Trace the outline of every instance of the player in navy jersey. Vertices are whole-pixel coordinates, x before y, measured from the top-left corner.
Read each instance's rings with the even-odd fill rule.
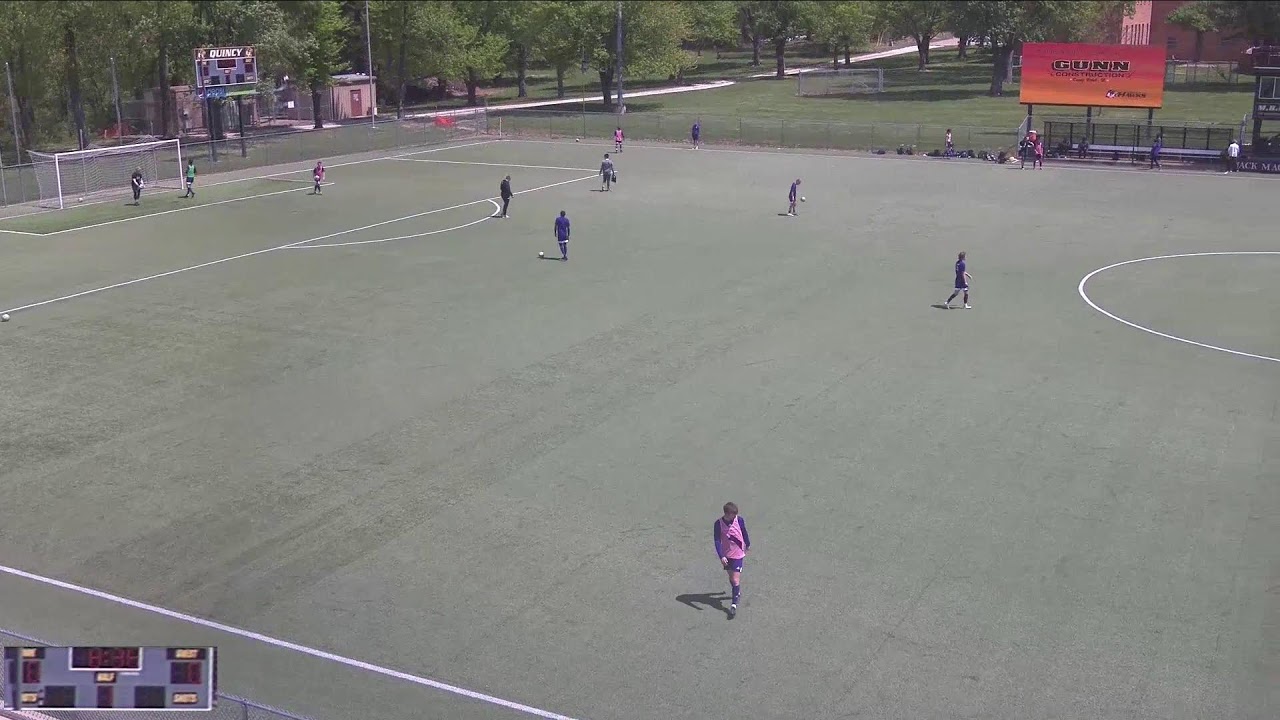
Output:
[[[713,540],[718,558],[728,575],[731,586],[732,598],[728,614],[731,619],[735,616],[741,597],[740,578],[745,558],[750,548],[750,542],[745,523],[739,514],[738,508],[734,502],[728,502],[723,507],[723,516],[715,521],[713,529]]]
[[[958,258],[955,264],[955,278],[954,291],[943,305],[948,309],[950,308],[950,302],[963,292],[964,309],[971,309],[969,302],[969,282],[972,278],[966,269],[966,253],[962,251],[958,254]]]
[[[796,216],[797,214],[798,189],[801,184],[801,179],[797,179],[791,184],[788,197],[789,201],[789,208],[787,214],[789,216]]]
[[[566,212],[562,210],[555,221],[554,230],[562,256],[561,260],[567,262],[568,258],[567,251],[570,234],[570,222],[566,215]]]

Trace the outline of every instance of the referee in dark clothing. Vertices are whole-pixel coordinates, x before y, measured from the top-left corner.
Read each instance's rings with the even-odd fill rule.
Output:
[[[502,203],[501,218],[508,218],[508,206],[513,194],[511,187],[511,176],[507,175],[501,182],[500,187],[500,192]]]

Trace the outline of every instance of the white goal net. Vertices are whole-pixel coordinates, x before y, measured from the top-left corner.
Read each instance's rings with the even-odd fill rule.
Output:
[[[797,75],[797,94],[801,96],[819,96],[881,93],[884,89],[884,71],[879,68],[848,68],[802,72]]]
[[[142,142],[125,145],[59,153],[29,152],[38,184],[40,207],[61,209],[76,203],[102,199],[109,194],[129,194],[130,178],[135,170],[141,171],[146,188],[181,188],[182,168],[182,154],[179,139]]]

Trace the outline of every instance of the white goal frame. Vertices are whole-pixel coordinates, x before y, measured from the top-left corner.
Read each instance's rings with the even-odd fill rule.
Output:
[[[66,196],[78,197],[82,202],[118,192],[126,188],[133,169],[141,169],[147,187],[180,189],[183,175],[183,162],[181,141],[175,138],[61,153],[28,152],[35,172],[40,194],[38,203],[40,207],[62,209],[67,206]]]
[[[814,96],[879,93],[884,91],[884,70],[880,68],[843,68],[806,71],[797,74],[797,96]]]

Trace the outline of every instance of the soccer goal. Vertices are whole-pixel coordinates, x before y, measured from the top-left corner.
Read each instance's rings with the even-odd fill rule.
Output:
[[[179,139],[140,142],[133,144],[59,153],[29,152],[38,184],[40,207],[61,209],[69,205],[99,199],[106,195],[128,192],[130,177],[135,170],[140,170],[147,187],[180,189],[182,174],[182,151]]]
[[[819,96],[881,93],[884,89],[884,73],[882,68],[846,68],[797,73],[798,96]]]

